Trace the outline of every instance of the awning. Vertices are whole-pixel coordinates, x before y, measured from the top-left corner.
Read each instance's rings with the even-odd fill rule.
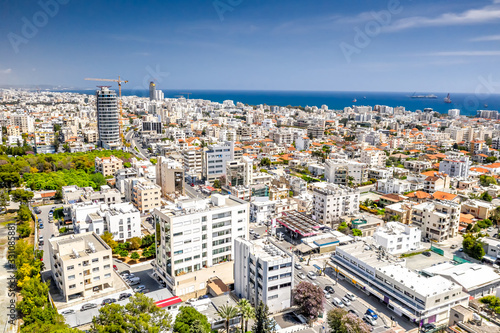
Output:
[[[174,297],[159,301],[155,302],[156,305],[160,308],[161,308],[177,304],[182,302],[182,301],[179,296],[174,296]]]
[[[313,248],[308,245],[304,243],[302,243],[297,246],[296,245],[296,250],[297,250],[302,253],[306,253],[312,250]]]

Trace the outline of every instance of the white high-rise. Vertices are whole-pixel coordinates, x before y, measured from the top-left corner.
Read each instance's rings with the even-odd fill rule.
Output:
[[[101,89],[96,91],[97,120],[99,140],[99,146],[106,149],[111,149],[118,148],[120,145],[119,113],[117,105],[117,97],[116,92],[105,87],[101,87]]]

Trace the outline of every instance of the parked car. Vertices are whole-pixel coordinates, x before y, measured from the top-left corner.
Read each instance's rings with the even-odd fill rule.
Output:
[[[355,301],[357,299],[355,295],[352,293],[347,293],[345,296],[351,301]]]
[[[119,274],[123,277],[125,275],[130,275],[131,274],[130,270],[125,270],[123,271]]]
[[[34,209],[34,211],[36,214],[40,214],[41,213],[41,209],[37,207],[37,208]]]
[[[133,289],[134,293],[135,291],[136,293],[141,292],[141,291],[146,289],[146,286],[144,285],[140,285]]]
[[[375,319],[378,319],[378,315],[371,309],[367,309],[367,312],[366,310],[365,315],[368,315]]]
[[[69,309],[71,310],[66,310],[61,312],[62,315],[67,315],[76,313],[75,312],[75,310]]]
[[[112,298],[107,298],[103,300],[101,305],[104,306],[104,305],[113,303],[117,301],[116,299]]]
[[[302,267],[299,263],[295,263],[294,266],[297,270],[301,270],[302,268]]]
[[[461,248],[460,247],[459,252],[463,252],[463,248]]]
[[[363,318],[364,321],[373,326],[375,326],[377,323],[376,319],[375,319],[371,316],[367,314],[365,314]]]
[[[43,223],[40,223],[39,228],[39,229],[43,229],[44,227]]]
[[[325,298],[328,299],[332,298],[331,297],[330,293],[326,290],[323,290]]]
[[[297,276],[301,279],[305,279],[306,277],[306,276],[303,272],[299,272]]]
[[[339,298],[335,297],[332,300],[332,304],[340,308],[343,308],[345,306]]]
[[[132,296],[132,294],[128,293],[121,293],[119,296],[118,300],[120,301],[128,298]]]
[[[148,289],[144,289],[140,291],[139,292],[139,293],[144,294],[148,293],[151,291]]]
[[[83,305],[82,306],[80,311],[84,311],[98,307],[97,306],[97,304],[92,303],[88,303]]]
[[[345,296],[344,296],[341,301],[347,306],[350,306],[351,304],[350,300]]]
[[[118,269],[116,265],[113,265],[113,269],[116,271],[118,271]]]
[[[138,277],[133,277],[132,279],[128,280],[128,284],[131,286],[140,284],[141,283],[141,279]]]
[[[354,315],[359,318],[359,315],[357,311],[353,309],[349,309],[349,310],[348,312]]]
[[[421,330],[423,331],[421,332],[427,332],[435,329],[436,327],[435,325],[430,323],[427,323],[423,325]]]
[[[317,277],[315,273],[311,271],[307,273],[307,277],[311,279],[311,280],[315,280]]]
[[[335,292],[334,288],[331,286],[327,285],[324,290],[331,294],[334,294]]]
[[[432,254],[428,251],[421,253],[425,256],[430,257],[431,255]]]
[[[451,247],[451,249],[456,249],[458,246],[455,244],[454,243]]]

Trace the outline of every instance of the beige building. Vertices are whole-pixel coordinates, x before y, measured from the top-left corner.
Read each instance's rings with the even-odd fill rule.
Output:
[[[413,226],[416,226],[420,228],[422,232],[422,237],[440,242],[457,236],[460,216],[460,205],[452,201],[436,201],[432,202],[426,202],[413,206],[412,221]]]
[[[95,172],[97,172],[102,173],[104,177],[111,176],[109,175],[114,175],[116,171],[123,168],[123,161],[120,159],[112,155],[113,156],[107,157],[96,157],[95,160]]]
[[[131,200],[135,207],[141,211],[141,213],[145,213],[153,211],[153,209],[161,207],[161,187],[151,182],[145,180],[138,183],[132,187],[131,196]]]
[[[7,136],[20,136],[21,134],[19,126],[12,125],[8,125],[10,126],[7,126]]]
[[[84,137],[87,143],[96,143],[98,140],[98,135],[97,131],[93,130],[89,130],[84,133]]]
[[[469,200],[463,203],[462,202],[461,211],[463,213],[470,214],[474,216],[475,218],[480,219],[485,219],[490,217],[491,213],[494,209],[493,205],[487,202],[479,200]]]
[[[49,239],[50,266],[54,281],[63,294],[66,302],[74,297],[88,297],[94,295],[95,292],[102,292],[113,287],[113,275],[112,250],[102,239],[92,232],[75,235],[70,235]]]
[[[161,188],[161,193],[163,197],[170,194],[183,195],[185,194],[184,185],[184,170],[183,166],[179,162],[160,156],[156,165],[156,182]]]

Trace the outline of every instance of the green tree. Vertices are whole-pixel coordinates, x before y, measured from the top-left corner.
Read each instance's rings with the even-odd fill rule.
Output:
[[[112,238],[114,238],[113,234],[107,231],[105,231],[101,237],[102,240],[113,250],[117,247],[118,243]]]
[[[195,320],[189,328],[189,333],[209,333],[203,325],[200,320]]]
[[[255,310],[255,320],[254,324],[252,328],[252,333],[269,333],[275,331],[275,325],[272,320],[270,316],[268,306],[261,301]]]
[[[486,201],[491,202],[493,199],[491,195],[486,191],[481,194],[480,199]]]
[[[4,208],[5,212],[7,212],[7,207],[9,203],[10,199],[9,195],[7,191],[8,190],[3,189],[1,190],[0,191],[0,206]]]
[[[217,308],[218,315],[225,320],[225,326],[226,332],[230,332],[230,320],[238,316],[238,308],[230,305],[223,305]]]
[[[141,243],[141,247],[144,248],[151,246],[155,240],[155,236],[154,234],[152,235],[147,235],[142,238]]]
[[[134,260],[138,260],[140,257],[139,253],[135,251],[130,255],[130,258]]]
[[[204,328],[206,332],[211,332],[211,326],[206,317],[206,316],[197,311],[194,307],[182,306],[179,310],[179,312],[176,317],[173,329],[175,333],[190,333],[190,328],[195,321],[198,321],[203,328]]]
[[[497,157],[493,156],[489,156],[491,157],[487,157],[486,160],[487,163],[494,163],[497,159]]]
[[[464,234],[462,246],[465,253],[471,257],[478,260],[481,260],[485,254],[482,244],[479,238],[479,237],[474,236],[471,234],[466,234],[465,236]]]
[[[219,179],[215,179],[213,185],[214,188],[219,189],[221,188],[221,185]]]
[[[359,229],[355,228],[351,230],[354,237],[355,236],[362,236],[362,231]]]
[[[26,204],[33,198],[34,194],[33,192],[24,190],[22,189],[18,189],[11,191],[12,200],[15,202],[18,202],[22,204]]]
[[[247,332],[248,330],[248,321],[255,318],[255,310],[247,299],[242,298],[238,303],[238,308],[240,313],[242,317],[241,328],[242,332]]]
[[[129,251],[130,250],[138,250],[141,246],[141,238],[139,237],[134,237],[130,239]]]
[[[490,185],[490,184],[497,185],[497,182],[495,178],[491,176],[483,175],[482,174],[479,178],[480,182],[481,185],[486,187]]]
[[[270,166],[271,164],[271,160],[268,158],[262,158],[260,162],[260,165],[263,166]]]
[[[129,299],[129,303],[124,306],[116,304],[109,304],[99,309],[99,315],[93,318],[92,332],[105,333],[117,332],[121,333],[130,332],[152,332],[156,333],[169,331],[171,327],[171,318],[169,313],[163,309],[156,306],[154,300],[142,294],[138,293]]]

